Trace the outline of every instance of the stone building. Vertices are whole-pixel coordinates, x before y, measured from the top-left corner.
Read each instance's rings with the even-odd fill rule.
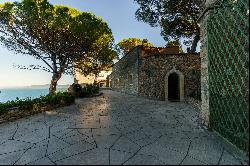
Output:
[[[111,68],[107,70],[104,70],[100,71],[100,73],[96,76],[95,80],[99,85],[99,87],[109,87],[109,83],[108,78],[111,73],[112,73],[112,69]]]
[[[113,90],[124,92],[124,93],[136,95],[158,100],[173,100],[182,101],[190,97],[197,99],[200,99],[200,58],[198,54],[190,54],[184,53],[180,54],[178,46],[163,48],[148,47],[142,46],[138,46],[133,49],[116,63],[113,67],[113,71],[110,77],[111,81],[111,86]]]
[[[86,86],[88,84],[93,84],[95,82],[99,84],[99,87],[109,87],[109,84],[108,77],[112,72],[112,68],[108,68],[110,69],[103,70],[98,73],[98,75],[90,74],[86,76],[85,76],[79,72],[76,71],[76,72],[74,76],[74,80],[75,80],[74,82],[79,84],[83,86]]]
[[[139,84],[138,86],[139,81],[138,77],[139,71],[139,51],[141,50],[137,49],[140,47],[135,47],[134,49],[130,51],[127,55],[122,58],[116,63],[115,64],[114,63],[113,70],[110,76],[111,86],[112,89],[118,91],[124,92],[130,94],[138,95]]]

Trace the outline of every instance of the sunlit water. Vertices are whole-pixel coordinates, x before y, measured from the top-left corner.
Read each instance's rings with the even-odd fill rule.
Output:
[[[22,88],[4,88],[0,89],[0,102],[4,102],[12,100],[14,100],[18,97],[19,99],[23,99],[29,97],[33,99],[34,98],[41,97],[39,96],[47,95],[49,91],[49,88],[47,87],[24,87]],[[65,91],[69,88],[68,87],[67,85],[63,86],[59,86],[57,89],[57,91]]]

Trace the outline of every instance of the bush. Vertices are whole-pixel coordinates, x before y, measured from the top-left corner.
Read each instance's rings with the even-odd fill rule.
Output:
[[[47,105],[51,106],[51,108],[55,108],[63,106],[66,106],[71,104],[74,103],[75,99],[75,97],[71,94],[67,92],[59,92],[52,95],[41,96],[38,98],[32,100],[31,98],[22,99],[16,98],[16,100],[5,102],[7,103],[0,103],[0,115],[9,111],[9,109],[16,107],[19,107],[19,110],[32,111],[33,107],[35,104],[44,103]]]
[[[43,98],[43,102],[45,102],[52,105],[58,104],[65,105],[69,105],[73,103],[74,103],[75,99],[75,97],[71,94],[67,92],[60,92],[56,93],[52,95],[48,95],[44,97]]]
[[[81,95],[81,96],[86,97],[84,96],[88,96],[99,93],[99,86],[96,84],[87,84],[86,86],[82,88]]]
[[[80,97],[81,95],[82,88],[80,84],[73,83],[68,89],[69,90],[67,91],[76,97]]]
[[[0,114],[2,114],[8,111],[8,109],[16,107],[19,107],[19,109],[25,109],[30,110],[32,108],[34,101],[31,100],[31,98],[22,99],[22,100],[18,98],[16,98],[16,100],[9,101],[5,103],[0,103]]]
[[[76,97],[82,98],[84,97],[88,97],[95,94],[99,93],[99,87],[97,83],[92,84],[88,84],[84,87],[81,87],[81,85],[73,83],[69,88],[68,91],[69,93]]]

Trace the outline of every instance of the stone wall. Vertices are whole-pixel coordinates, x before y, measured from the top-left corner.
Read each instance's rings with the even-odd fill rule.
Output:
[[[110,74],[111,84],[111,88],[114,90],[130,94],[138,95],[138,59],[139,51],[140,51],[139,47],[135,47],[135,48],[117,62],[113,67],[113,71],[111,75]]]
[[[202,27],[201,29],[201,52],[200,50],[201,58],[201,97],[202,101],[201,108],[201,112],[200,117],[201,115],[202,122],[205,126],[209,126],[209,89],[209,84],[208,67],[208,58],[206,54],[207,51],[205,46],[206,44],[206,32]],[[206,26],[202,21],[201,26],[203,27]],[[207,15],[206,15],[203,20],[207,19]]]
[[[111,85],[112,89],[118,91],[126,93],[131,94],[142,96],[148,98],[159,100],[166,100],[166,93],[167,87],[166,82],[166,76],[170,71],[175,70],[180,73],[183,77],[182,84],[180,80],[180,82],[183,86],[181,94],[183,94],[183,98],[190,97],[200,99],[200,59],[198,54],[179,54],[179,47],[158,48],[150,47],[146,47],[138,46],[117,62],[113,67],[113,71],[111,75]]]
[[[208,66],[207,47],[206,48],[207,42],[206,27],[206,23],[209,16],[209,11],[205,13],[202,13],[202,17],[200,18],[199,23],[201,28],[200,29],[201,46],[200,48],[201,66],[201,97],[202,101],[201,106],[201,111],[200,115],[202,122],[202,124],[209,127],[210,126],[209,121],[210,112],[209,109],[209,83]],[[205,0],[205,2],[204,7],[203,5],[204,10],[210,6],[211,4],[215,3],[216,0]]]
[[[171,55],[165,54],[155,54],[141,59],[139,70],[139,95],[154,99],[161,100],[166,100],[165,93],[167,89],[166,84],[166,75],[173,69],[180,72],[184,75],[184,98],[189,97],[200,98],[200,60],[199,55],[193,54],[169,54]]]

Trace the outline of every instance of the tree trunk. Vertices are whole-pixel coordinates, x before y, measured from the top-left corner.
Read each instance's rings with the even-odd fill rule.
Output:
[[[57,83],[60,78],[61,78],[62,74],[63,73],[53,73],[53,74],[50,86],[49,91],[49,93],[50,95],[55,93],[56,91]]]
[[[196,34],[196,36],[194,38],[191,49],[191,51],[190,49],[191,53],[195,53],[196,51],[197,45],[200,39],[200,34]]]

